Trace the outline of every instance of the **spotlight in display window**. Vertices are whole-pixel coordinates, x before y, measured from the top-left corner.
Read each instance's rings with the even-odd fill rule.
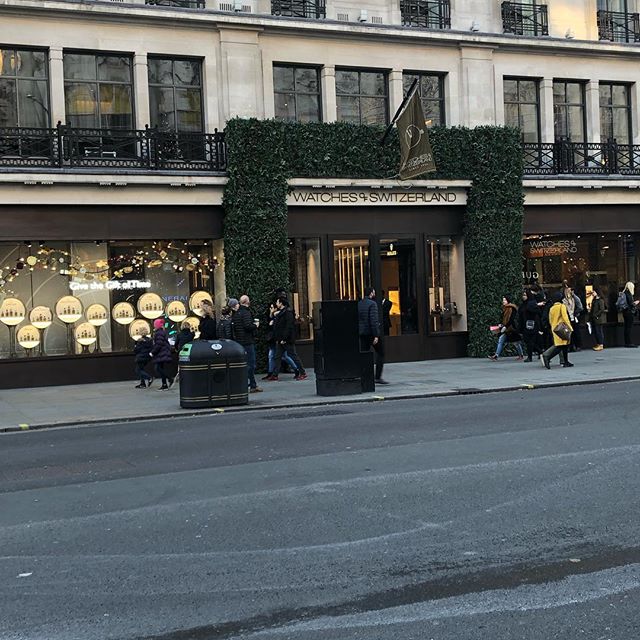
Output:
[[[40,342],[40,331],[33,325],[27,325],[20,328],[17,333],[17,343],[26,350],[30,350],[39,346]]]
[[[18,298],[6,298],[0,305],[0,322],[8,326],[16,326],[24,320],[26,316],[26,309],[24,304]]]
[[[165,310],[165,314],[171,321],[176,323],[184,321],[188,316],[186,305],[182,301],[176,300],[168,303]]]
[[[31,311],[29,315],[29,319],[32,325],[39,329],[46,329],[52,324],[53,316],[51,309],[45,306],[36,306]]]
[[[151,319],[155,319],[163,315],[164,311],[164,305],[160,295],[153,293],[145,293],[138,299],[137,306],[139,312],[144,318]]]
[[[107,308],[103,304],[96,303],[89,306],[86,311],[86,318],[88,322],[94,326],[98,327],[104,325],[108,320],[108,312]]]
[[[88,322],[84,322],[79,325],[75,328],[75,338],[78,343],[84,347],[90,346],[96,342],[97,338],[96,328]]]
[[[57,301],[55,308],[56,315],[60,320],[66,324],[73,324],[79,320],[82,317],[83,309],[81,301],[77,298],[73,296],[64,296]]]
[[[129,325],[134,321],[136,313],[132,304],[128,302],[119,302],[112,308],[112,317],[118,324],[125,325]]]
[[[189,306],[192,312],[199,316],[203,316],[202,307],[203,302],[207,301],[213,306],[213,302],[211,294],[209,292],[200,290],[193,293],[189,300]]]

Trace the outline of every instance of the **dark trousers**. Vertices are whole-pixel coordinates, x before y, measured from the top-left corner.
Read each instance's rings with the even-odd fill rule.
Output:
[[[283,354],[286,352],[294,363],[297,374],[304,374],[305,370],[301,361],[298,355],[294,344],[282,344],[280,342],[276,343],[274,361],[275,359],[274,366],[273,375],[279,375],[280,369],[281,367]]]
[[[256,357],[255,344],[249,345],[244,345],[245,352],[247,356],[248,386],[253,389],[257,388],[257,383],[255,377],[256,361]]]
[[[140,382],[142,383],[148,380],[152,380],[152,376],[145,371],[146,363],[136,363],[135,372],[136,377],[139,378]]]
[[[361,351],[368,351],[373,347],[376,355],[375,366],[375,379],[377,380],[381,379],[384,363],[384,348],[383,339],[379,336],[377,344],[373,345],[374,336],[368,335],[360,335],[360,345]]]
[[[168,363],[164,362],[157,362],[155,364],[156,376],[161,378],[163,387],[167,384],[167,380],[171,377],[166,373],[165,368]]]
[[[625,345],[629,345],[633,344],[632,341],[631,334],[633,323],[633,311],[627,310],[623,311],[624,333],[624,341]]]
[[[560,360],[561,364],[565,364],[569,362],[568,357],[569,347],[568,345],[558,346],[554,345],[545,351],[543,355],[546,359],[550,361],[558,354],[560,354]]]
[[[532,359],[534,352],[540,354],[544,349],[542,343],[542,336],[537,332],[529,332],[525,331],[523,334],[523,340],[526,346],[528,359]]]
[[[604,345],[604,333],[602,325],[594,322],[592,325],[593,330],[595,339],[597,345]]]

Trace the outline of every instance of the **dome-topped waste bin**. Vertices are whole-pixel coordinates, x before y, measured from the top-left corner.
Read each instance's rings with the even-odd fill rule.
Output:
[[[244,348],[233,340],[199,340],[186,344],[179,353],[180,375],[180,404],[182,408],[201,408],[248,404],[248,384],[246,354]]]

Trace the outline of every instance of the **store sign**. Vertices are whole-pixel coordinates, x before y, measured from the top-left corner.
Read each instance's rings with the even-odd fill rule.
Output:
[[[536,240],[529,243],[528,257],[533,258],[541,257],[558,256],[577,253],[578,249],[577,244],[575,240]]]
[[[461,189],[427,190],[420,190],[412,189],[408,190],[386,189],[364,190],[345,190],[341,189],[329,190],[303,190],[295,189],[288,195],[287,202],[289,206],[300,205],[304,206],[317,205],[346,205],[369,206],[400,205],[425,206],[440,205],[465,205],[467,200],[466,191]]]
[[[147,281],[133,280],[108,280],[104,282],[77,282],[73,281],[69,283],[69,289],[72,291],[88,291],[111,290],[125,290],[146,289],[151,288],[151,282]]]

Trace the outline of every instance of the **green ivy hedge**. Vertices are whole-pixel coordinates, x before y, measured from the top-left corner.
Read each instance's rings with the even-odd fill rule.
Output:
[[[399,162],[399,147],[395,131],[382,146],[382,128],[341,123],[285,123],[273,120],[233,119],[225,127],[229,159],[228,170],[229,179],[224,196],[225,219],[224,228],[226,283],[229,296],[248,292],[258,311],[264,312],[274,287],[288,284],[287,208],[287,180],[291,177],[337,178],[395,178]],[[517,295],[521,285],[522,272],[521,251],[523,218],[522,155],[519,131],[502,127],[454,128],[436,127],[429,131],[438,171],[424,178],[472,179],[465,216],[465,249],[469,356],[485,356],[495,348],[495,339],[489,335],[488,326],[499,319],[502,295]]]

